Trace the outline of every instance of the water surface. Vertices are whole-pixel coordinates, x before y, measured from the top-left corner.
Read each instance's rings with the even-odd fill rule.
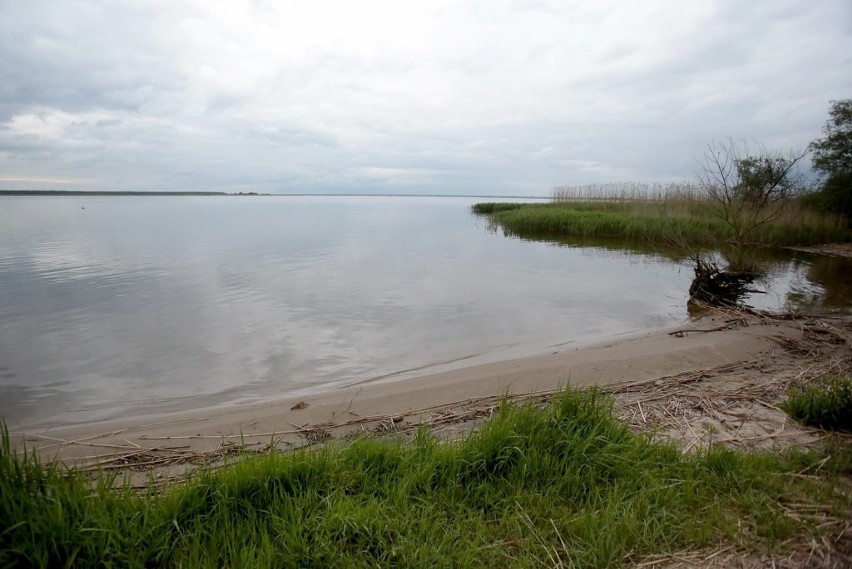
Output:
[[[468,210],[474,199],[444,198],[239,197],[43,197],[0,197],[0,412],[12,429],[131,416],[220,403],[277,398],[379,378],[385,378],[572,347],[597,338],[673,324],[687,318],[686,295],[692,274],[689,262],[615,245],[564,246],[506,238]],[[801,307],[830,310],[849,305],[848,281],[849,261],[800,255],[772,259],[766,284],[770,292],[753,300],[768,308]]]

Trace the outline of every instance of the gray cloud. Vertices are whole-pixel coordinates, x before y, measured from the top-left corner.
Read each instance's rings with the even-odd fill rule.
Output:
[[[816,137],[827,116],[828,100],[852,96],[852,10],[843,0],[740,3],[724,0],[693,5],[667,0],[648,3],[525,1],[417,4],[390,2],[234,2],[216,6],[203,2],[0,1],[0,187],[52,187],[48,180],[94,189],[194,189],[287,192],[398,192],[546,194],[556,184],[633,180],[650,182],[689,179],[705,141],[729,137],[761,139],[769,147],[800,148]]]

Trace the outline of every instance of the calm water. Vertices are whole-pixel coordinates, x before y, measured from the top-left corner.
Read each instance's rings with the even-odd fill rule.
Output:
[[[687,319],[686,294],[692,274],[689,263],[613,247],[567,247],[508,238],[489,230],[487,222],[468,213],[475,200],[446,198],[191,197],[0,197],[0,412],[12,429],[137,415],[220,403],[275,398],[378,378],[391,377],[559,349],[601,337],[672,324]],[[804,306],[813,309],[849,306],[849,261],[801,256],[774,259],[767,282],[771,293],[754,298],[764,307]]]

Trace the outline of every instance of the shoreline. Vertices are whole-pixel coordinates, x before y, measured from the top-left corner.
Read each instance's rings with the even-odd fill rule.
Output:
[[[178,446],[186,453],[209,453],[225,446],[256,448],[272,445],[282,450],[350,434],[426,423],[436,412],[469,400],[549,392],[569,386],[579,387],[651,380],[721,366],[752,361],[779,346],[779,341],[800,341],[803,333],[797,324],[778,320],[746,319],[743,315],[721,313],[678,326],[619,336],[596,343],[530,357],[481,364],[400,379],[371,381],[331,391],[266,402],[235,404],[64,427],[12,432],[12,436],[48,459],[57,458],[67,463],[86,464],[113,456]],[[460,433],[476,425],[466,425]]]
[[[117,424],[140,424],[157,421],[164,417],[216,413],[259,406],[282,404],[320,397],[324,398],[350,390],[358,391],[364,387],[400,383],[452,373],[487,365],[497,365],[526,360],[560,352],[583,350],[619,341],[668,332],[694,323],[703,317],[684,316],[681,320],[640,329],[634,328],[604,334],[600,333],[555,343],[540,341],[534,344],[518,342],[448,359],[437,359],[409,368],[403,364],[347,378],[287,387],[282,385],[280,394],[265,392],[248,395],[242,395],[237,387],[229,387],[225,391],[196,395],[182,395],[153,404],[143,400],[129,414],[111,410],[101,404],[95,411],[81,417],[74,417],[69,414],[22,424],[19,420],[6,422],[11,433],[46,433],[79,429],[94,430],[103,425],[106,430]]]

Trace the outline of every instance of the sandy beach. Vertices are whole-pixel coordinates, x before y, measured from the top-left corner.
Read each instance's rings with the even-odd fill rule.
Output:
[[[30,447],[37,446],[42,456],[84,465],[106,464],[141,471],[149,467],[168,466],[169,475],[186,464],[219,459],[237,449],[291,448],[348,435],[355,431],[371,432],[406,431],[422,423],[433,426],[452,425],[445,437],[468,431],[486,416],[502,396],[522,397],[554,391],[568,385],[576,387],[598,385],[618,393],[612,386],[635,385],[663,385],[672,377],[679,386],[686,378],[739,377],[749,370],[753,381],[768,381],[765,377],[791,379],[806,366],[836,361],[849,365],[843,354],[807,353],[801,349],[810,329],[800,321],[721,313],[674,329],[656,330],[580,348],[555,349],[537,356],[480,365],[397,381],[369,382],[300,399],[286,399],[254,404],[226,406],[35,432],[12,433]],[[829,325],[835,335],[848,335],[848,329],[841,319]],[[843,337],[826,344],[848,352],[849,344]],[[639,414],[646,424],[653,407],[639,403]],[[716,378],[716,388],[726,383]]]

